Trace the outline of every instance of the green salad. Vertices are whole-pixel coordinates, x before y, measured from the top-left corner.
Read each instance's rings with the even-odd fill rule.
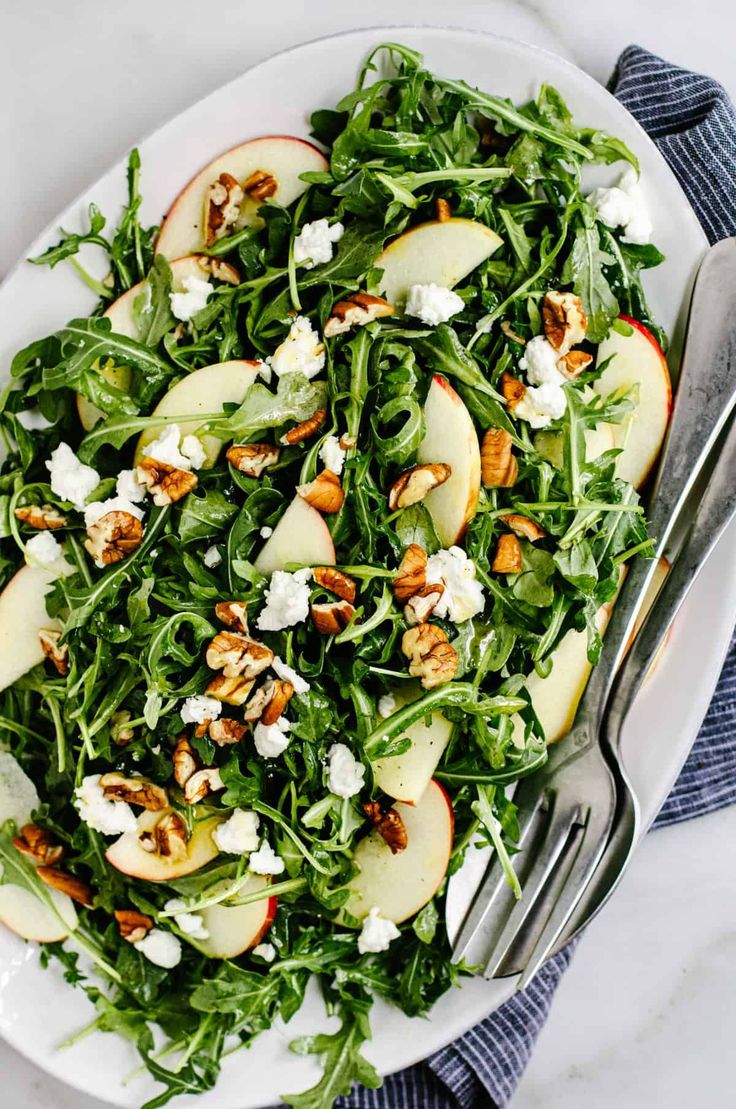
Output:
[[[62,964],[66,981],[88,993],[93,1028],[128,1037],[161,1090],[145,1109],[215,1086],[223,1057],[298,1010],[313,975],[340,1029],[296,1040],[291,1049],[321,1058],[325,1075],[309,1092],[283,1094],[298,1109],[326,1109],[355,1082],[378,1087],[381,1078],[362,1052],[375,996],[417,1017],[473,969],[452,962],[443,920],[448,880],[477,846],[492,845],[517,895],[513,783],[541,767],[560,728],[544,715],[575,710],[552,670],[562,642],[579,644],[577,696],[600,653],[603,621],[628,558],[652,552],[637,491],[642,447],[631,427],[639,392],[615,373],[616,356],[637,338],[664,343],[641,290],[640,271],[660,263],[639,191],[637,158],[615,136],[577,125],[559,94],[546,85],[525,105],[432,75],[412,49],[378,46],[344,100],[311,116],[314,144],[284,136],[249,141],[210,162],[181,193],[159,228],[142,225],[138,152],[129,157],[127,204],[114,231],[93,204],[85,234],[66,234],[33,264],[72,265],[98,298],[96,308],[17,353],[0,404],[0,429],[6,449],[0,484],[0,920]],[[581,179],[588,164],[624,162],[619,184],[591,192]],[[109,257],[109,275],[100,282],[87,269],[95,250]]]

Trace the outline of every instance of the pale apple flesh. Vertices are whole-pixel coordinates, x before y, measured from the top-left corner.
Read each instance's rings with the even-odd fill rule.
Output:
[[[234,360],[203,367],[193,371],[179,381],[163,396],[154,409],[150,416],[175,418],[182,435],[197,434],[206,456],[204,468],[210,468],[215,464],[224,444],[219,437],[200,430],[203,426],[202,417],[223,412],[225,404],[241,404],[248,390],[258,376],[260,363],[247,360]],[[146,447],[157,438],[165,428],[164,424],[148,429],[142,433],[137,442],[134,458],[136,466],[146,454]]]
[[[613,329],[598,349],[597,360],[599,365],[609,359],[610,361],[593,387],[603,398],[614,392],[638,386],[638,402],[633,412],[620,424],[612,425],[616,446],[622,450],[616,465],[617,476],[640,488],[648,478],[659,454],[666,432],[672,404],[672,387],[666,359],[655,337],[641,323],[623,315],[620,320],[630,328],[630,334],[623,334]]]
[[[534,445],[540,456],[547,461],[557,469],[562,470],[564,466],[564,443],[562,433],[558,431],[544,430],[538,432],[534,437]],[[601,423],[592,428],[586,429],[584,435],[586,451],[586,461],[592,462],[606,452],[615,448],[613,425]]]
[[[265,200],[254,200],[247,197],[242,204],[236,228],[261,223],[256,210],[265,203],[287,207],[309,187],[300,178],[304,172],[328,170],[328,164],[321,152],[309,142],[292,136],[272,136],[252,140],[237,146],[215,158],[195,175],[176,198],[165,218],[156,243],[156,253],[174,259],[203,250],[206,246],[204,232],[205,204],[210,187],[224,172],[236,179],[242,186],[253,173],[260,170],[273,177],[277,184],[276,192]]]
[[[454,825],[452,804],[443,787],[433,778],[415,806],[396,801],[394,806],[405,826],[409,845],[402,851],[394,855],[377,831],[370,832],[357,846],[353,859],[359,872],[348,883],[351,892],[343,911],[361,921],[374,907],[378,908],[381,916],[398,924],[414,915],[435,895],[446,875],[453,843]]]
[[[332,536],[322,515],[297,494],[277,524],[255,561],[255,569],[264,576],[270,576],[275,570],[284,570],[289,564],[298,563],[310,565],[334,565],[336,556]]]
[[[459,542],[476,510],[480,492],[481,472],[479,443],[472,419],[463,401],[447,380],[436,374],[432,380],[424,407],[425,434],[417,452],[418,463],[445,463],[451,466],[451,476],[445,483],[432,490],[422,501],[430,514],[438,537],[443,547],[448,547]]]
[[[502,243],[502,239],[492,230],[479,222],[462,218],[452,218],[446,221],[429,221],[408,229],[391,242],[375,260],[374,266],[384,271],[379,282],[381,294],[395,307],[403,309],[411,286],[417,284],[434,284],[447,288],[453,288],[493,254]]]
[[[405,752],[396,756],[377,760],[373,765],[374,780],[377,787],[389,796],[410,805],[415,805],[420,801],[437,767],[451,736],[453,725],[441,712],[436,711],[409,726],[401,735],[411,739],[411,747]],[[419,697],[422,691],[415,683],[408,683],[392,691],[397,710]]]
[[[217,904],[201,910],[203,927],[210,933],[206,940],[196,941],[201,951],[212,958],[227,959],[234,958],[260,942],[268,930],[275,916],[278,898],[272,896],[242,905]],[[255,893],[268,888],[271,882],[270,876],[249,875],[238,896]]]
[[[39,638],[39,632],[43,629],[58,629],[62,626],[46,612],[45,598],[58,576],[58,571],[34,566],[23,566],[10,580],[0,595],[0,690],[5,689],[33,667],[42,662],[44,657]]]
[[[130,876],[152,882],[165,882],[188,875],[204,866],[215,858],[219,853],[212,834],[222,819],[218,816],[210,817],[195,824],[188,842],[186,855],[182,858],[171,858],[143,849],[139,837],[144,833],[150,833],[165,813],[145,811],[137,818],[137,830],[123,833],[106,851],[106,859],[116,869]]]
[[[72,901],[68,896],[54,889],[46,890],[54,907],[53,909],[28,889],[12,883],[0,884],[0,922],[22,938],[26,940],[42,943],[61,942],[77,927],[78,917]]]

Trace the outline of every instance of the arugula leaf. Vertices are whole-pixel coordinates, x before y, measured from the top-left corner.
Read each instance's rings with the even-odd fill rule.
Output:
[[[336,1033],[306,1036],[292,1042],[291,1048],[295,1053],[303,1055],[312,1054],[322,1057],[324,1070],[323,1076],[315,1086],[301,1094],[284,1095],[283,1101],[294,1109],[330,1109],[337,1097],[349,1094],[355,1081],[371,1089],[381,1086],[381,1079],[374,1067],[365,1059],[360,1050],[368,1037],[364,1020],[346,1012],[341,1028]]]

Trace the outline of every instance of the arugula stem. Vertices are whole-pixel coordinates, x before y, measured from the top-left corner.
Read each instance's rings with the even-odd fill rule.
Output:
[[[99,297],[107,300],[111,299],[112,294],[110,289],[101,282],[90,275],[78,261],[75,257],[70,256],[67,260],[87,286]]]

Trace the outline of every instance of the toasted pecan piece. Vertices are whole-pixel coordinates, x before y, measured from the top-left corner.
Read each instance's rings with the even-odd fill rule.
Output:
[[[501,379],[501,391],[509,410],[513,412],[515,408],[523,398],[526,393],[526,386],[520,381],[507,372],[503,372]]]
[[[304,441],[314,436],[326,422],[327,416],[327,408],[319,408],[307,419],[297,425],[281,436],[280,441],[283,445],[295,445]]]
[[[587,319],[580,297],[570,292],[548,291],[545,296],[542,307],[542,312],[545,336],[549,342],[560,355],[565,355],[576,345],[585,339],[587,328]]]
[[[448,201],[444,198],[437,198],[435,204],[436,218],[438,222],[446,222],[450,220],[452,216],[452,210]]]
[[[245,196],[244,190],[236,178],[227,173],[223,173],[210,185],[205,200],[205,244],[210,246],[230,233],[240,216],[240,208]]]
[[[15,509],[15,516],[19,521],[36,530],[56,530],[63,527],[67,522],[66,517],[53,506],[46,504],[41,505],[29,504]]]
[[[121,937],[133,945],[143,939],[154,926],[152,918],[134,909],[115,910],[113,914],[118,924],[119,932]]]
[[[151,839],[152,845],[150,849],[164,857],[173,860],[186,858],[188,847],[188,833],[185,821],[178,813],[171,811],[163,816],[154,827]],[[141,836],[141,846],[148,850],[146,846]]]
[[[378,802],[367,802],[362,805],[363,811],[379,834],[390,848],[392,854],[397,854],[406,849],[408,845],[408,836],[406,828],[400,815],[395,808],[384,809]]]
[[[527,539],[531,542],[535,542],[546,537],[546,533],[542,527],[531,519],[521,514],[512,513],[499,517],[513,533],[518,537]]]
[[[156,506],[167,506],[180,500],[195,488],[198,482],[197,475],[189,471],[180,469],[172,465],[145,456],[137,466],[136,471],[138,481],[146,487]]]
[[[107,513],[87,528],[87,539],[84,544],[85,549],[94,559],[96,563],[106,566],[120,562],[139,547],[142,541],[143,529],[140,519],[128,512],[115,510]]]
[[[242,741],[247,733],[247,726],[232,718],[220,717],[209,724],[209,737],[220,747],[234,744]]]
[[[507,338],[521,346],[526,345],[526,340],[517,333],[509,322],[504,320],[500,325],[500,330]]]
[[[35,873],[46,885],[63,893],[78,903],[88,908],[92,908],[92,890],[88,883],[58,868],[49,866],[38,866]]]
[[[69,650],[66,644],[60,646],[61,632],[55,629],[40,629],[39,634],[39,641],[44,655],[53,665],[60,676],[67,676],[69,668]]]
[[[439,626],[424,622],[408,629],[402,637],[402,651],[409,660],[409,672],[412,676],[420,678],[423,688],[430,689],[453,679],[457,671],[458,665],[457,653],[448,641],[445,633]]]
[[[579,350],[571,350],[559,359],[557,365],[560,372],[569,380],[575,380],[580,374],[586,370],[593,360],[593,356],[585,351]]]
[[[386,300],[378,296],[362,292],[357,292],[347,296],[334,304],[331,313],[324,326],[323,333],[327,339],[346,332],[355,327],[365,326],[376,319],[390,316],[395,312],[395,308]]]
[[[247,611],[247,607],[245,603],[234,600],[229,601],[218,602],[215,607],[215,614],[218,620],[230,628],[248,635]]]
[[[123,802],[140,807],[148,811],[162,811],[168,807],[168,797],[165,790],[148,779],[141,777],[127,777],[116,770],[102,775],[99,780],[99,784],[106,799]]]
[[[233,677],[227,677],[223,674],[216,674],[206,688],[206,694],[224,703],[237,707],[245,703],[255,683],[255,679],[248,679],[241,675]]]
[[[240,633],[229,631],[220,631],[206,648],[206,663],[212,670],[221,670],[226,678],[232,678],[241,676],[247,679],[255,678],[273,663],[274,653],[268,647]]]
[[[389,492],[389,507],[392,511],[408,507],[423,500],[431,490],[443,484],[448,480],[452,472],[451,465],[444,463],[427,463],[413,466],[398,477],[393,483]]]
[[[267,726],[275,723],[281,717],[293,695],[294,691],[293,685],[285,680],[277,679],[272,682],[272,688],[269,700],[260,717],[261,723]]]
[[[220,771],[216,768],[207,768],[196,771],[188,780],[184,788],[184,799],[189,805],[198,803],[211,793],[223,790],[225,787],[220,775]]]
[[[518,476],[518,463],[512,452],[512,438],[509,432],[500,428],[489,428],[484,434],[481,446],[481,475],[483,484],[488,487],[500,488],[513,486]]]
[[[345,494],[338,476],[332,470],[324,469],[311,482],[296,486],[296,492],[312,507],[324,514],[334,514],[340,511],[344,502]]]
[[[355,608],[348,602],[343,600],[338,602],[313,604],[310,609],[312,621],[315,628],[321,635],[335,635],[346,628],[355,614]]]
[[[253,200],[264,200],[273,196],[276,192],[278,188],[278,180],[271,174],[267,171],[261,169],[257,169],[250,174],[243,184],[243,191]]]
[[[278,461],[280,454],[279,448],[266,443],[254,443],[242,445],[233,445],[226,451],[226,457],[235,469],[249,477],[256,478],[260,477],[264,470],[272,466]]]
[[[404,602],[422,590],[426,584],[426,569],[428,558],[422,547],[417,544],[411,544],[406,548],[399,565],[396,577],[392,580],[392,589],[395,598],[398,603]]]
[[[220,258],[203,255],[197,255],[197,263],[202,270],[210,276],[221,282],[236,286],[241,283],[241,277],[236,267]]]
[[[127,710],[118,710],[110,717],[111,732],[113,740],[118,746],[125,746],[133,740],[135,735],[134,729],[129,726],[129,721],[132,719],[131,712]]]
[[[500,535],[491,567],[492,571],[500,573],[520,573],[522,569],[522,555],[520,543],[516,535],[509,533]]]
[[[32,858],[38,863],[53,866],[60,861],[64,854],[64,848],[53,839],[49,832],[31,822],[24,825],[20,830],[19,834],[13,838],[12,843],[20,852]]]
[[[409,627],[426,622],[436,607],[444,591],[444,585],[440,583],[428,583],[420,590],[409,598],[404,608],[404,616]]]
[[[352,578],[333,567],[315,567],[313,571],[313,579],[316,584],[334,594],[343,600],[354,603],[356,595],[356,583]]]
[[[199,760],[188,737],[184,733],[178,738],[172,754],[173,770],[174,779],[178,786],[183,789],[189,779],[199,767]]]

